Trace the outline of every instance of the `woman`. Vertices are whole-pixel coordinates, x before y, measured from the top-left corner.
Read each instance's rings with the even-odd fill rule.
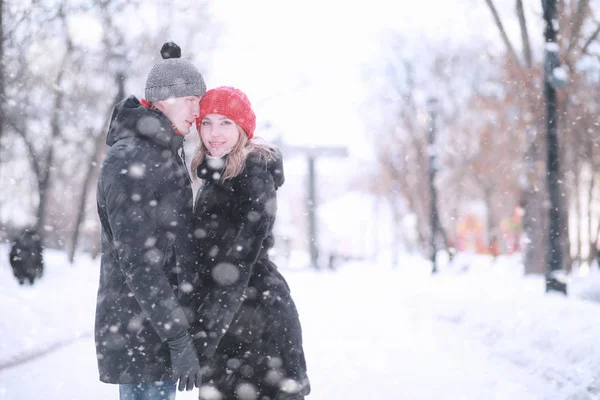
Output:
[[[302,334],[297,311],[286,282],[267,255],[274,242],[272,230],[276,211],[276,191],[284,182],[282,158],[278,151],[252,140],[257,120],[245,93],[231,87],[220,87],[208,91],[200,103],[200,113],[197,123],[201,141],[191,165],[201,182],[194,210],[195,235],[198,263],[191,306],[195,313],[192,331],[202,366],[207,366],[203,381],[221,392],[223,399],[303,399],[310,391],[302,343]],[[200,399],[207,397],[205,386],[200,392]]]

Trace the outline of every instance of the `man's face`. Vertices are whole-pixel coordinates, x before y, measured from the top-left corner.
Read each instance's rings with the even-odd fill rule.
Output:
[[[199,115],[199,103],[201,98],[197,96],[188,96],[186,97],[179,97],[155,102],[154,105],[164,113],[181,134],[186,135],[190,132],[190,128]]]

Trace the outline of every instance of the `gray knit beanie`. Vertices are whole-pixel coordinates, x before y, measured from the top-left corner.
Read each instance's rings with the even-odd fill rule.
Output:
[[[150,71],[147,78],[145,88],[145,98],[150,102],[154,102],[171,98],[194,96],[202,97],[206,91],[206,86],[203,77],[195,66],[188,60],[181,58],[181,48],[173,42],[169,42],[164,44],[161,50],[161,55],[163,59],[157,62]]]

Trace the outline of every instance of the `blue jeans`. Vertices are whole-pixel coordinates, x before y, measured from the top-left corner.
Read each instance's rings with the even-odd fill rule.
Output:
[[[149,382],[137,384],[120,384],[119,387],[120,400],[175,400],[176,392],[176,383],[169,381],[165,381],[161,382]]]

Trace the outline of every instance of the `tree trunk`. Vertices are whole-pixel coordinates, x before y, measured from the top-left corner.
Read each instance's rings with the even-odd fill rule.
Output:
[[[596,254],[598,250],[598,239],[600,239],[600,221],[599,219],[598,223],[595,236],[596,240],[591,245],[589,255],[589,265],[591,266],[595,258],[597,260]],[[598,264],[598,267],[600,267],[600,264]]]
[[[388,200],[392,214],[393,222],[393,236],[391,252],[392,261],[391,259],[392,267],[394,268],[398,267],[399,255],[400,253],[399,248],[400,242],[405,241],[402,236],[401,217],[400,212],[398,208],[397,196],[394,196],[392,191],[392,196],[389,196],[387,200]],[[412,248],[410,252],[412,253]],[[406,248],[406,242],[405,245]]]
[[[561,220],[562,212],[560,189],[559,146],[557,132],[558,113],[557,108],[557,89],[553,74],[555,68],[559,67],[558,52],[547,47],[545,51],[545,72],[543,89],[546,106],[547,174],[546,173],[549,199],[549,238],[548,247],[549,251],[548,266],[546,273],[546,291],[558,291],[566,294],[566,284],[558,281],[555,274],[556,272],[564,269],[564,258],[562,237],[561,233],[563,228]],[[556,45],[558,36],[557,27],[554,21],[556,17],[556,0],[542,0],[545,25],[544,37],[546,44],[552,44]]]
[[[486,185],[484,185],[483,189],[484,201],[486,205],[487,212],[486,231],[486,237],[488,245],[491,245],[491,241],[496,234],[495,229],[496,224],[495,217],[493,209],[492,196],[492,188]]]
[[[598,238],[597,234],[593,235],[592,228],[592,214],[593,196],[595,184],[595,173],[592,168],[591,176],[588,188],[587,199],[587,232],[588,236],[589,248],[587,258],[589,265],[594,260],[597,247],[596,242]],[[600,221],[599,226],[600,228]]]
[[[4,1],[0,0],[0,163],[2,160],[1,154],[2,152],[2,140],[5,124],[5,112],[4,108],[5,102],[5,81],[4,77],[5,73],[4,66],[4,48],[5,44],[3,19],[4,17]]]
[[[435,148],[436,144],[436,118],[435,113],[432,112],[430,118],[430,125],[428,133],[429,173],[430,194],[429,203],[430,207],[429,211],[430,225],[430,242],[431,252],[430,256],[432,265],[432,273],[434,274],[438,272],[437,263],[437,249],[436,236],[439,231],[439,220],[437,202],[437,188],[435,184],[437,155]]]
[[[41,237],[42,243],[43,243],[44,232],[45,223],[46,203],[50,171],[45,169],[42,173],[43,175],[38,178],[39,202],[36,217],[36,229]]]
[[[560,212],[561,216],[560,223],[561,221],[561,228],[562,235],[561,239],[563,255],[564,259],[564,267],[566,272],[570,273],[572,269],[573,260],[571,254],[571,231],[569,228],[569,209],[568,205],[571,201],[569,193],[567,193],[564,198],[564,201],[561,202]]]
[[[527,184],[523,194],[522,206],[524,210],[523,221],[523,228],[526,238],[526,242],[524,248],[524,260],[525,274],[544,274],[546,267],[547,247],[546,224],[546,191],[544,185],[543,174],[538,172],[534,166],[539,163],[543,165],[541,150],[543,139],[542,135],[536,135],[529,128],[527,132],[529,142],[527,151],[525,157],[527,176]]]
[[[542,193],[533,191],[525,191],[525,203],[523,221],[523,226],[527,239],[524,258],[525,270],[525,274],[543,274],[546,268],[547,246],[547,242],[545,220],[545,213],[546,207],[544,207],[545,197]]]
[[[594,238],[592,234],[592,217],[593,197],[595,182],[595,174],[593,170],[592,170],[587,192],[587,235],[589,241],[592,242]]]
[[[559,168],[558,175],[558,182],[562,187],[559,206],[561,239],[564,269],[568,273],[572,272],[573,260],[571,253],[571,231],[569,228],[569,211],[573,195],[572,191],[568,189],[568,183],[569,178],[567,174],[567,167]],[[573,159],[576,159],[569,150],[573,148],[573,145],[569,146],[566,138],[565,141],[559,148],[559,165],[566,166],[575,165],[578,163],[570,161],[569,156]],[[568,109],[568,95],[561,99],[557,114],[565,116],[564,118],[559,118],[561,132],[569,132],[567,117]]]
[[[576,253],[575,260],[579,266],[582,261],[582,214],[581,200],[582,201],[580,190],[581,190],[581,172],[579,163],[575,160],[574,171],[574,181],[575,191],[574,195],[575,207],[575,215],[576,229],[575,233],[576,237]]]
[[[74,261],[74,258],[79,239],[81,225],[85,217],[85,210],[92,179],[94,177],[99,165],[99,156],[105,142],[105,136],[103,132],[99,132],[95,140],[94,149],[91,155],[90,160],[83,183],[76,219],[71,240],[71,245],[69,252],[68,258],[71,265]]]
[[[439,214],[438,217],[438,224],[437,224],[440,235],[441,235],[444,246],[449,258],[449,262],[453,261],[454,255],[455,255],[455,251],[451,249],[450,243],[449,240],[446,229],[444,228],[439,219]]]
[[[41,175],[38,179],[39,197],[39,202],[37,216],[37,224],[38,231],[43,238],[44,230],[46,222],[46,215],[47,197],[51,184],[51,176],[54,159],[54,146],[61,133],[60,118],[60,113],[62,109],[65,94],[60,87],[64,76],[66,63],[70,56],[73,47],[69,46],[62,61],[61,67],[54,83],[55,84],[56,92],[53,107],[51,122],[51,135],[45,160],[45,166]]]

